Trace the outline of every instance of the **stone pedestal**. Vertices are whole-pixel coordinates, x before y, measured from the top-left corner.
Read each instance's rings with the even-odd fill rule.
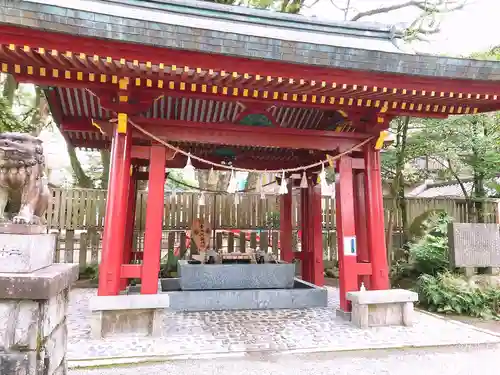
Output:
[[[181,290],[224,290],[247,289],[290,289],[294,287],[295,267],[293,263],[244,264],[190,264],[184,260],[178,260],[178,267],[180,286]]]
[[[65,356],[66,356],[67,331],[66,320],[69,290],[72,284],[78,277],[78,265],[66,264],[54,264],[33,272],[21,273],[0,273],[0,375],[63,375],[67,373]],[[45,249],[39,247],[38,251],[42,253]],[[6,261],[2,260],[0,264]]]
[[[399,325],[410,326],[413,324],[414,306],[414,302],[418,300],[418,294],[411,291],[399,289],[393,289],[391,290],[363,291],[347,293],[347,300],[351,301],[352,305],[351,319],[352,323],[360,328],[365,328],[377,326],[384,326]]]
[[[53,262],[56,243],[56,234],[47,234],[45,226],[33,226],[18,224],[5,223],[0,225],[0,272],[9,273],[29,273],[51,265]]]
[[[129,295],[107,296],[94,296],[90,301],[90,308],[92,312],[91,330],[91,334],[94,339],[98,339],[120,335],[149,336],[159,336],[161,333],[161,322],[164,310],[170,307],[170,299],[168,294],[154,294],[152,295]]]

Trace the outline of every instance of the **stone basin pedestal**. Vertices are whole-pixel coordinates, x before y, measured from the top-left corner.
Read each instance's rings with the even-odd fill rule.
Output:
[[[179,281],[181,290],[212,290],[257,289],[290,289],[294,287],[295,265],[291,263],[242,264],[190,264],[184,260],[178,260]]]

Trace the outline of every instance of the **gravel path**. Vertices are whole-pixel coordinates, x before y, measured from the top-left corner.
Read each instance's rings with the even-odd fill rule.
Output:
[[[174,374],[179,375],[232,375],[236,374],[255,375],[353,375],[378,375],[387,374],[422,375],[458,375],[490,373],[498,364],[498,356],[500,352],[500,347],[482,348],[472,347],[459,350],[455,349],[440,350],[436,352],[426,351],[394,351],[366,352],[362,354],[343,354],[333,353],[302,355],[249,355],[241,359],[202,360],[178,361],[161,364],[86,370],[70,370],[68,375],[136,375],[140,373],[150,375]]]

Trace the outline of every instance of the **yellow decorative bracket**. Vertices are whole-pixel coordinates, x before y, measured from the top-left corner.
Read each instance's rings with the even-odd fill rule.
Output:
[[[387,131],[381,131],[379,137],[376,142],[375,147],[376,150],[380,150],[383,146],[385,141],[389,134],[389,132]]]
[[[99,124],[97,123],[93,120],[92,121],[92,125],[97,128],[100,132],[101,134],[105,134]]]
[[[118,116],[117,132],[121,134],[125,134],[127,130],[128,117],[126,113],[119,113]]]
[[[128,88],[129,83],[129,79],[127,78],[120,78],[118,82],[120,91],[122,91],[119,95],[119,100],[121,103],[125,103],[128,102],[128,95],[126,95],[126,92]]]

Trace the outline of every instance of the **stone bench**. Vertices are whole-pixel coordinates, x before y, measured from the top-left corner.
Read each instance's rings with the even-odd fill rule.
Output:
[[[352,306],[351,321],[360,328],[365,328],[377,326],[385,326],[398,325],[411,326],[413,322],[414,306],[414,302],[418,300],[418,294],[411,291],[400,289],[391,289],[389,290],[363,291],[351,292],[347,292],[347,300],[351,301]]]
[[[170,306],[169,294],[132,295],[102,296],[95,296],[90,299],[90,309],[92,313],[91,328],[91,336],[95,339],[127,334],[145,336],[159,336],[161,333],[161,328],[162,312]]]

